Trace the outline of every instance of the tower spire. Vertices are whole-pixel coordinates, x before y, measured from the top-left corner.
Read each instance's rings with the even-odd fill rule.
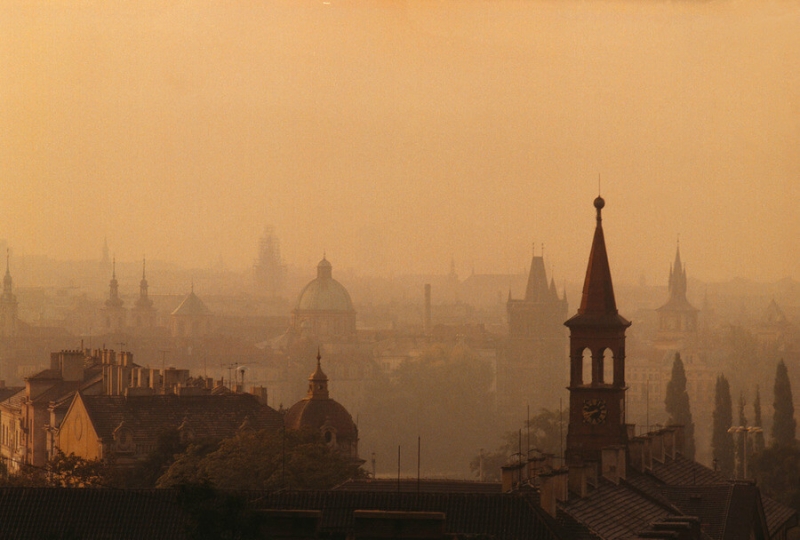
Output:
[[[617,310],[608,258],[602,225],[602,210],[606,203],[600,196],[593,201],[596,209],[596,226],[584,283],[581,303],[577,316],[585,315],[617,317]]]

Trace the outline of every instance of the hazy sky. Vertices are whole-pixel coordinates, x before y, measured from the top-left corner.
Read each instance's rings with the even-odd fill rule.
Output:
[[[657,1],[313,1],[204,2],[0,1],[0,233],[17,252],[47,254],[57,258],[99,258],[104,236],[119,259],[154,258],[204,266],[222,256],[228,268],[246,268],[255,258],[257,240],[266,225],[273,225],[288,263],[313,266],[325,249],[336,268],[351,267],[365,273],[446,272],[452,255],[460,274],[517,271],[528,263],[532,242],[544,243],[547,262],[558,279],[581,280],[591,239],[598,172],[607,203],[604,222],[614,277],[664,283],[678,234],[691,276],[703,279],[800,277],[800,2],[787,0]]]

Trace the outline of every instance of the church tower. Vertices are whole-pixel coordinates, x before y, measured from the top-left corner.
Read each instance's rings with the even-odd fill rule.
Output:
[[[156,311],[153,306],[153,302],[148,295],[148,282],[146,278],[146,260],[143,258],[143,267],[142,278],[140,282],[140,295],[135,304],[132,310],[133,326],[140,329],[145,328],[154,328],[156,321]]]
[[[627,440],[625,420],[625,332],[631,323],[618,314],[604,238],[601,212],[606,202],[598,196],[593,203],[596,209],[596,226],[583,288],[582,299],[577,314],[564,323],[570,329],[570,414],[568,430],[566,456],[568,464],[577,464],[587,460],[599,460],[601,449],[608,446],[625,444]]]
[[[678,245],[674,262],[670,270],[668,287],[669,295],[667,302],[657,310],[659,322],[659,327],[655,343],[656,347],[662,350],[679,350],[696,337],[698,326],[698,310],[691,305],[687,298],[687,276],[685,267],[682,263],[680,253],[680,246]]]
[[[126,323],[126,313],[123,306],[124,302],[119,296],[118,283],[116,277],[115,257],[112,261],[112,278],[109,285],[109,296],[105,303],[103,310],[103,319],[104,328],[107,333],[120,333],[125,329]]]
[[[540,408],[557,409],[565,386],[568,382],[566,333],[562,323],[568,315],[566,296],[559,298],[553,278],[548,286],[544,257],[533,252],[525,295],[523,299],[513,299],[510,292],[507,305],[509,335],[505,352],[498,366],[498,394],[501,410],[512,411],[517,410],[527,402],[536,410]]]
[[[13,284],[10,269],[9,254],[7,251],[7,267],[5,276],[3,282],[3,291],[0,297],[0,333],[4,338],[15,337],[17,333],[17,323],[18,305],[16,297],[13,293]]]

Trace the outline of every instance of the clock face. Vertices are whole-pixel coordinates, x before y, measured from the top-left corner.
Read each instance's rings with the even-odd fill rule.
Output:
[[[592,399],[588,399],[584,401],[582,409],[582,415],[584,423],[594,424],[596,425],[604,423],[607,415],[607,409],[606,402],[601,399],[594,398]]]

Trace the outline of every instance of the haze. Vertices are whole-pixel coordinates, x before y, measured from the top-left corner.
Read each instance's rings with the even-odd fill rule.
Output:
[[[692,277],[717,281],[739,276],[760,280],[799,279],[800,242],[800,7],[793,1],[686,1],[364,2],[333,0],[326,2],[1,2],[0,7],[0,234],[16,252],[64,259],[99,258],[105,237],[119,260],[156,259],[203,267],[221,258],[229,268],[249,268],[265,225],[273,226],[287,262],[312,270],[324,250],[337,267],[384,275],[414,272],[446,273],[452,256],[461,273],[521,272],[530,260],[531,242],[543,243],[556,278],[579,283],[585,270],[600,174],[606,206],[604,223],[615,280],[664,282],[678,237]]]

